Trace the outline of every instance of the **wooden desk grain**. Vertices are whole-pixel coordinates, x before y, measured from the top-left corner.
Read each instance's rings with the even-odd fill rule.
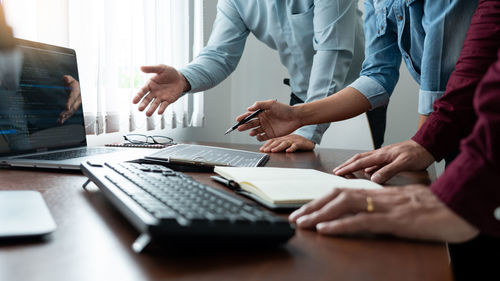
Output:
[[[0,170],[0,190],[38,190],[42,193],[57,223],[57,231],[45,242],[0,242],[0,280],[16,281],[21,280],[67,281],[80,280],[296,280],[419,280],[452,280],[445,245],[441,243],[414,242],[390,237],[353,238],[329,237],[318,235],[314,231],[298,230],[295,236],[283,247],[263,250],[219,250],[175,252],[162,252],[135,254],[129,247],[138,234],[126,220],[109,204],[99,191],[85,192],[81,187],[87,178],[77,173],[22,170]],[[312,168],[329,171],[352,155],[354,151],[318,149],[313,152],[272,154],[267,166]],[[423,172],[398,175],[391,184],[403,184],[428,181],[430,176]],[[222,187],[210,181],[208,173],[190,173],[198,180],[218,188]],[[231,147],[257,151],[257,146],[241,145],[231,145]]]

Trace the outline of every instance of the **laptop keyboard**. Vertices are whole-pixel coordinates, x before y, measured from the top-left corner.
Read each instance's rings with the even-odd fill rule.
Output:
[[[263,165],[268,156],[265,154],[233,149],[229,149],[217,147],[186,144],[177,144],[164,149],[146,158],[162,159],[185,159],[194,161],[214,163],[219,163],[216,165],[224,165],[238,167],[255,167]],[[176,160],[171,160],[174,164]]]
[[[84,148],[80,149],[66,151],[62,151],[50,153],[20,157],[17,159],[27,159],[48,160],[64,160],[76,158],[89,156],[108,153],[116,152],[116,149],[106,148]]]
[[[227,239],[236,237],[242,241],[248,241],[254,239],[261,239],[270,243],[283,242],[292,236],[295,231],[288,221],[271,213],[252,202],[243,200],[229,193],[201,183],[184,174],[159,165],[128,163],[107,163],[98,165],[82,164],[82,170],[100,189],[105,190],[104,194],[113,197],[111,201],[116,204],[116,198],[123,203],[118,205],[118,209],[126,215],[133,211],[139,218],[141,213],[145,211],[157,220],[158,224],[151,227],[150,234],[161,240],[169,241],[173,238],[190,239],[197,237],[201,239],[209,237],[216,238],[223,238],[225,244]],[[122,198],[124,193],[136,203],[131,205]],[[125,211],[122,205],[128,205]],[[139,224],[138,228],[145,228]]]

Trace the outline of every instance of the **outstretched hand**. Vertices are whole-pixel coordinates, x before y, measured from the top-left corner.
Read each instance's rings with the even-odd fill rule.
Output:
[[[257,140],[263,141],[287,135],[291,133],[302,126],[297,113],[294,107],[278,102],[275,100],[264,101],[256,102],[255,104],[248,108],[248,112],[237,117],[238,122],[255,111],[260,109],[264,109],[264,112],[260,113],[258,117],[238,127],[238,131],[243,131],[252,129],[249,134],[251,136],[256,136]]]
[[[180,97],[182,93],[190,90],[190,86],[184,76],[174,68],[166,65],[158,65],[154,66],[145,66],[141,67],[141,70],[146,73],[156,73],[137,94],[133,99],[133,103],[136,104],[140,102],[138,110],[142,111],[149,107],[145,114],[150,117],[158,108],[158,114],[163,114],[168,105],[176,101]]]
[[[261,152],[267,153],[272,152],[272,153],[286,151],[284,152],[307,151],[312,151],[315,147],[315,143],[310,140],[303,137],[299,135],[291,134],[286,136],[285,136],[268,140],[260,149]]]
[[[480,233],[477,229],[452,211],[434,195],[428,187],[421,185],[412,185],[403,187],[369,190],[335,189],[324,197],[314,200],[291,214],[288,219],[300,228],[315,228],[319,233],[329,235],[358,234],[362,233],[387,234],[405,238],[453,242],[463,242],[471,239]]]
[[[390,145],[373,151],[357,154],[333,170],[334,174],[341,176],[347,175],[360,170],[371,174],[371,180],[378,183],[384,183],[398,173],[402,171],[416,171],[425,169],[435,161],[434,157],[423,147],[412,140]]]

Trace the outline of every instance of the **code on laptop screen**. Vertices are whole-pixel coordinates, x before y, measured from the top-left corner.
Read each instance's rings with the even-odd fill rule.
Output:
[[[0,70],[0,154],[12,154],[45,148],[56,148],[76,146],[85,144],[85,133],[76,55],[74,50],[29,41],[17,39],[18,52],[0,53],[0,60],[11,65]]]

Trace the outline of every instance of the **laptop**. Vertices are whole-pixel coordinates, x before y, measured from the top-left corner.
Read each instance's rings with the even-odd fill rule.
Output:
[[[84,119],[81,100],[76,54],[75,50],[21,39],[15,39],[20,53],[16,62],[11,67],[3,67],[4,72],[0,72],[0,167],[21,167],[71,169],[79,170],[80,163],[90,160],[123,161],[141,158],[155,151],[154,149],[136,148],[94,147],[87,147]]]

